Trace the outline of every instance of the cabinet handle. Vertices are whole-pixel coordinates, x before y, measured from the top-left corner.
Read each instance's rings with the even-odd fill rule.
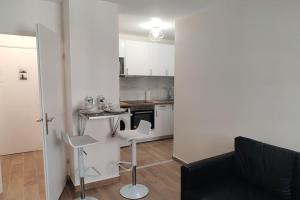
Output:
[[[156,110],[156,117],[158,117],[158,112]]]
[[[139,112],[141,111],[136,111],[135,114],[150,114],[154,112],[152,111],[143,111]]]
[[[130,74],[129,73],[129,71],[127,67],[126,69],[126,75]]]

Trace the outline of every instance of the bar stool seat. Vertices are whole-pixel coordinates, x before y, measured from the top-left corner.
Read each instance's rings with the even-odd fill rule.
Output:
[[[135,130],[127,130],[123,131],[120,131],[119,138],[120,138],[129,142],[133,141],[131,140],[135,140],[137,141],[141,139],[144,139],[151,136],[150,134],[144,134],[140,133]]]
[[[131,143],[131,162],[119,162],[122,163],[131,164],[132,174],[132,183],[124,186],[120,189],[120,193],[124,198],[131,199],[139,199],[144,197],[148,195],[149,191],[149,190],[146,186],[139,184],[136,183],[136,179],[137,157],[137,149],[136,142],[141,139],[144,139],[151,136],[150,134],[151,128],[151,123],[143,120],[141,120],[139,125],[137,129],[135,130],[131,130],[119,131],[118,134],[119,138],[120,138],[127,141]]]
[[[86,154],[86,153],[83,148],[90,146],[95,145],[99,143],[99,141],[95,139],[88,135],[80,136],[69,136],[67,133],[63,134],[63,138],[65,142],[66,143],[78,151],[78,163],[80,182],[80,197],[75,199],[76,200],[97,200],[96,198],[92,197],[86,197],[85,194],[85,186],[84,179],[86,170],[84,166],[84,154]],[[93,167],[90,169],[93,169],[96,173],[100,175],[100,171],[99,173],[98,170]]]
[[[85,136],[75,136],[69,137],[70,141],[69,145],[70,144],[73,148],[79,148],[83,147],[82,148],[86,147],[99,143],[99,141],[95,139],[88,135],[83,135]]]

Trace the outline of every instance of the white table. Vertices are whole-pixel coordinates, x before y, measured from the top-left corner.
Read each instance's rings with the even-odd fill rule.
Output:
[[[79,134],[80,136],[84,135],[85,130],[86,126],[86,122],[89,120],[101,120],[106,119],[110,120],[111,124],[113,124],[111,132],[112,137],[114,137],[119,126],[119,122],[122,117],[126,117],[131,116],[131,113],[127,112],[121,113],[112,113],[104,112],[92,114],[89,114],[83,113],[79,111],[79,118],[78,116],[79,122]],[[115,122],[114,118],[118,118],[119,119]]]

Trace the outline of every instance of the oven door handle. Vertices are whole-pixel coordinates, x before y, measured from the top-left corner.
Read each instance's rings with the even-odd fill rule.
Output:
[[[137,111],[133,114],[152,114],[154,112],[152,111],[145,111],[137,112]]]

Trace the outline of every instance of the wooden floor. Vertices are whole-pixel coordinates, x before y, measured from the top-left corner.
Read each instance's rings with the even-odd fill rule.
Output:
[[[0,200],[44,200],[45,198],[44,176],[44,172],[42,151],[23,153],[5,156],[0,157],[2,166],[3,186],[3,192],[0,196]]]
[[[144,184],[148,186],[150,190],[149,195],[143,199],[152,200],[180,200],[180,164],[172,160],[173,144],[173,140],[163,140],[160,141],[138,144],[138,164],[139,168],[137,172],[137,177],[138,183]],[[4,191],[2,197],[0,194],[0,200],[45,200],[43,162],[42,151],[25,153],[24,153],[0,157],[2,161],[2,171]],[[120,182],[106,186],[91,188],[87,190],[87,194],[95,197],[101,200],[124,200],[119,194],[119,190],[122,186],[131,182],[131,172],[127,171],[123,171],[120,176]],[[61,197],[60,200],[70,200],[79,196],[71,186],[70,184],[67,184]],[[122,160],[130,160],[130,148],[126,147],[121,149],[121,156]]]
[[[138,144],[138,165],[141,168],[137,170],[137,182],[148,186],[150,190],[149,194],[144,200],[180,200],[180,164],[172,160],[173,142],[172,140],[164,140],[160,141]],[[118,194],[121,187],[131,182],[131,172],[122,172],[120,178],[120,182],[106,186],[92,188],[87,190],[87,195],[93,196],[101,200],[125,200]],[[67,185],[62,195],[60,200],[70,200],[79,196],[70,185]],[[126,159],[130,161],[130,148],[123,148],[121,151],[122,160]]]
[[[138,166],[142,166],[151,164],[162,161],[171,160],[172,160],[173,150],[173,142],[172,138],[167,140],[155,141],[156,142],[141,143],[137,145],[137,158]],[[130,161],[131,159],[131,147],[121,148],[121,160],[124,161]]]

